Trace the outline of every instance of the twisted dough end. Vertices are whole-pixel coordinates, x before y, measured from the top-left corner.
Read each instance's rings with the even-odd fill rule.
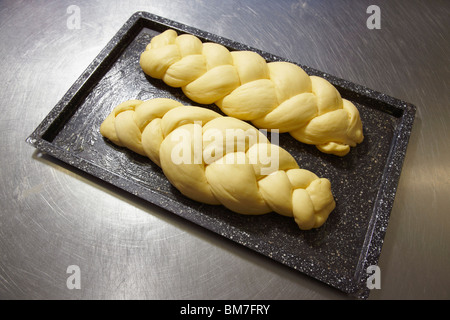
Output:
[[[203,108],[183,105],[171,99],[154,99],[149,101],[131,100],[120,104],[109,114],[100,127],[101,134],[115,144],[129,149],[148,157],[161,167],[168,180],[184,195],[196,201],[214,205],[220,204],[237,213],[249,215],[257,215],[273,212],[293,218],[301,230],[305,230],[321,227],[335,207],[335,201],[332,194],[329,180],[318,177],[308,170],[300,169],[294,158],[285,150],[276,145],[270,143],[266,136],[246,122],[230,117],[224,117],[213,111]]]
[[[193,101],[203,104],[216,104],[225,114],[243,120],[249,121],[259,128],[288,132],[296,139],[303,143],[316,145],[320,151],[341,156],[347,155],[350,149],[363,141],[363,127],[358,110],[350,101],[343,99],[336,88],[324,78],[309,75],[301,68],[295,64],[281,61],[267,63],[263,57],[252,51],[230,51],[220,44],[212,43],[203,43],[197,37],[187,34],[178,35],[174,30],[170,29],[153,38],[139,58],[143,72],[154,78],[161,79],[169,86],[181,88],[185,95]]]

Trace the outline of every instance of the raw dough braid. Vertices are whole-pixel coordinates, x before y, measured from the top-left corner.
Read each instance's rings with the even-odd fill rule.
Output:
[[[149,158],[161,167],[168,180],[184,195],[194,200],[209,204],[220,204],[237,213],[252,215],[263,214],[274,211],[282,215],[293,217],[300,228],[305,230],[320,227],[327,219],[335,204],[329,180],[318,177],[311,172],[300,168],[293,157],[285,150],[270,142],[264,134],[246,122],[230,117],[225,117],[209,109],[191,106],[184,106],[171,99],[160,98],[146,101],[131,100],[118,105],[104,121],[100,129],[101,134],[117,145],[125,147]],[[188,161],[180,161],[180,154]]]
[[[187,34],[177,35],[176,31],[169,29],[153,38],[140,57],[140,64],[144,72],[151,77],[161,79],[168,85],[174,87],[181,87],[186,96],[197,103],[206,104],[214,103],[227,115],[243,120],[251,121],[255,126],[269,130],[277,129],[281,132],[288,132],[296,139],[304,143],[316,145],[320,151],[341,156],[346,155],[352,147],[363,140],[362,124],[358,110],[350,101],[343,99],[335,87],[322,77],[308,76],[304,70],[295,64],[286,62],[266,62],[259,54],[249,51],[230,51],[220,44],[212,43],[203,43],[197,37]]]

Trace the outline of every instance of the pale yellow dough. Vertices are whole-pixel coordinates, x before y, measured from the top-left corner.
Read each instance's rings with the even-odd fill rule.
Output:
[[[174,30],[170,29],[153,38],[140,57],[140,64],[144,72],[151,77],[161,79],[171,87],[180,87],[191,100],[203,104],[215,104],[227,115],[243,120],[251,121],[257,127],[272,130],[276,129],[280,132],[288,132],[296,139],[304,143],[316,145],[320,151],[341,156],[347,155],[350,149],[363,141],[363,133],[362,124],[358,110],[350,101],[343,99],[337,89],[324,78],[307,75],[303,69],[293,63],[283,62],[266,62],[259,54],[249,51],[228,51],[224,46],[214,43],[202,43],[197,37],[187,34],[178,35]]]
[[[117,106],[102,123],[100,129],[101,134],[115,144],[132,150],[147,157],[160,166],[168,179],[182,194],[196,201],[215,205],[221,204],[233,211],[241,214],[258,215],[274,211],[282,215],[294,218],[300,229],[304,230],[321,227],[335,207],[335,203],[329,180],[317,177],[314,173],[300,168],[294,158],[285,150],[270,142],[264,134],[246,122],[230,117],[224,117],[206,108],[183,105],[171,99],[159,98],[145,101],[135,100],[127,101]],[[195,138],[189,140],[173,139],[183,133],[189,132],[195,137],[195,130],[200,130],[200,158],[190,163],[177,163],[173,159],[174,149],[185,143],[193,153],[196,149]],[[266,146],[268,158],[263,161],[258,150]],[[226,139],[227,130],[237,133],[230,145],[230,139]],[[213,137],[210,132],[221,133]],[[277,163],[276,167],[271,165]]]

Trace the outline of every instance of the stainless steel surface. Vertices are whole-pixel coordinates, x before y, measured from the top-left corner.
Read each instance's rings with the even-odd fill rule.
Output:
[[[115,1],[41,1],[0,1],[0,56],[1,88],[0,147],[2,159],[0,170],[2,182],[0,189],[0,298],[11,299],[349,299],[344,294],[219,237],[38,152],[24,141],[129,17],[136,11],[146,11],[232,39],[295,61],[415,104],[418,110],[379,264],[381,272],[381,289],[373,289],[369,299],[450,299],[450,183],[448,126],[450,119],[449,101],[450,3],[446,1],[377,1],[381,14],[381,29],[367,29],[366,22],[370,15],[366,11],[372,1]],[[81,289],[69,290],[67,268],[72,265],[80,266]],[[79,8],[80,28],[76,24],[73,8]]]

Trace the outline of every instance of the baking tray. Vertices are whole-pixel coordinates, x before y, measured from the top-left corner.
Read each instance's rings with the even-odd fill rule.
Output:
[[[222,44],[231,50],[254,50],[268,61],[290,61],[283,58],[174,21],[145,12],[137,12],[129,19],[28,138],[27,142],[39,150],[89,174],[141,198],[291,268],[314,278],[351,296],[363,299],[368,298],[370,291],[367,287],[367,268],[378,263],[416,110],[415,106],[364,87],[297,63],[309,74],[321,76],[335,85],[343,97],[353,102],[359,110],[364,128],[365,141],[343,158],[321,153],[313,146],[300,143],[287,134],[279,134],[279,145],[290,152],[302,167],[330,180],[337,205],[327,221],[321,228],[302,232],[291,219],[274,213],[258,216],[247,216],[234,213],[221,206],[212,206],[199,203],[182,196],[167,180],[159,167],[146,158],[112,144],[99,134],[100,124],[116,105],[128,99],[172,98],[186,104],[199,105],[188,100],[180,89],[169,87],[161,81],[146,76],[140,68],[139,57],[152,37],[170,28],[197,36],[203,41],[210,41]],[[204,106],[221,113],[214,105]]]

